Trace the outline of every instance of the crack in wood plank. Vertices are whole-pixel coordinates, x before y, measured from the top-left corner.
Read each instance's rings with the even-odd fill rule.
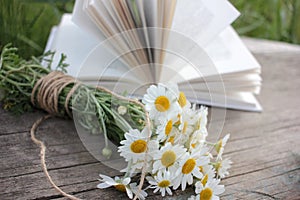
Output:
[[[99,162],[100,161],[97,161],[93,162],[83,163],[71,165],[62,167],[58,167],[48,168],[49,173],[51,171],[53,171],[58,170],[71,168],[81,166],[89,165],[98,164]],[[31,175],[39,173],[43,173],[42,170],[39,170],[37,171],[26,173],[16,175],[1,177],[0,178],[1,179],[15,178],[25,176]]]
[[[274,197],[274,196],[267,193],[257,191],[249,190],[239,190],[241,191],[250,193],[254,193],[262,196],[268,197],[275,200],[279,200],[279,198]]]

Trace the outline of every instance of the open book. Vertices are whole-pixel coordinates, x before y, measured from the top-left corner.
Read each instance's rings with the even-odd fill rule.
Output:
[[[252,111],[262,111],[261,107],[254,95],[259,94],[261,83],[260,66],[242,42],[230,25],[239,15],[238,11],[226,0],[150,0],[77,0],[72,14],[65,14],[60,24],[52,29],[47,45],[46,50],[54,50],[58,53],[54,59],[58,61],[60,52],[67,55],[67,62],[71,65],[68,69],[69,74],[88,84],[98,84],[119,93],[126,92],[130,95],[139,97],[145,93],[145,89],[152,83],[177,83],[180,88],[192,102],[213,106]]]

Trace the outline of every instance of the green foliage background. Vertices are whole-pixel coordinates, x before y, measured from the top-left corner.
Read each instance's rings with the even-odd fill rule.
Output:
[[[67,12],[71,12],[74,4],[74,0],[0,0],[0,50],[6,43],[12,43],[20,49],[20,52],[26,59],[33,55],[40,55],[43,51],[50,31],[52,26],[59,23],[62,13]],[[283,41],[300,44],[300,0],[230,0],[242,14],[239,18],[233,25],[238,32],[242,35]]]
[[[73,4],[74,0],[5,0],[0,0],[0,50],[6,43],[11,43],[15,46],[19,48],[20,54],[26,58],[28,58],[34,55],[36,56],[42,54],[48,38],[49,33],[52,27],[53,26],[59,23],[62,13],[67,12],[72,12]]]
[[[246,35],[252,37],[256,37],[275,40],[283,41],[293,43],[300,44],[300,0],[231,0],[231,1],[241,13],[241,15],[238,19],[233,25],[236,30],[242,35]]]

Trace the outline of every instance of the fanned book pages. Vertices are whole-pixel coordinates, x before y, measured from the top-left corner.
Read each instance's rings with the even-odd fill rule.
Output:
[[[152,83],[176,83],[191,101],[196,103],[214,106],[251,111],[261,111],[262,109],[255,97],[259,93],[261,85],[260,66],[242,42],[237,34],[230,25],[239,15],[238,11],[226,0],[141,0],[77,0],[72,14],[65,14],[60,24],[52,29],[46,49],[56,51],[55,61],[59,61],[59,53],[67,54],[67,61],[70,65],[68,73],[86,83],[94,85],[98,84],[119,93],[126,93],[130,95],[140,97],[145,93],[145,89]]]

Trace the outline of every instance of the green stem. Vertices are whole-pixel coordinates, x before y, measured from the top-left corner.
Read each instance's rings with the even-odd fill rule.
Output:
[[[204,143],[211,146],[215,146],[217,144],[215,143],[207,142],[207,141]]]
[[[1,77],[2,81],[6,81],[17,87],[24,86],[30,86],[32,85],[27,83],[23,83],[17,82],[12,80],[7,77],[4,77],[4,76],[0,74],[0,79]]]

